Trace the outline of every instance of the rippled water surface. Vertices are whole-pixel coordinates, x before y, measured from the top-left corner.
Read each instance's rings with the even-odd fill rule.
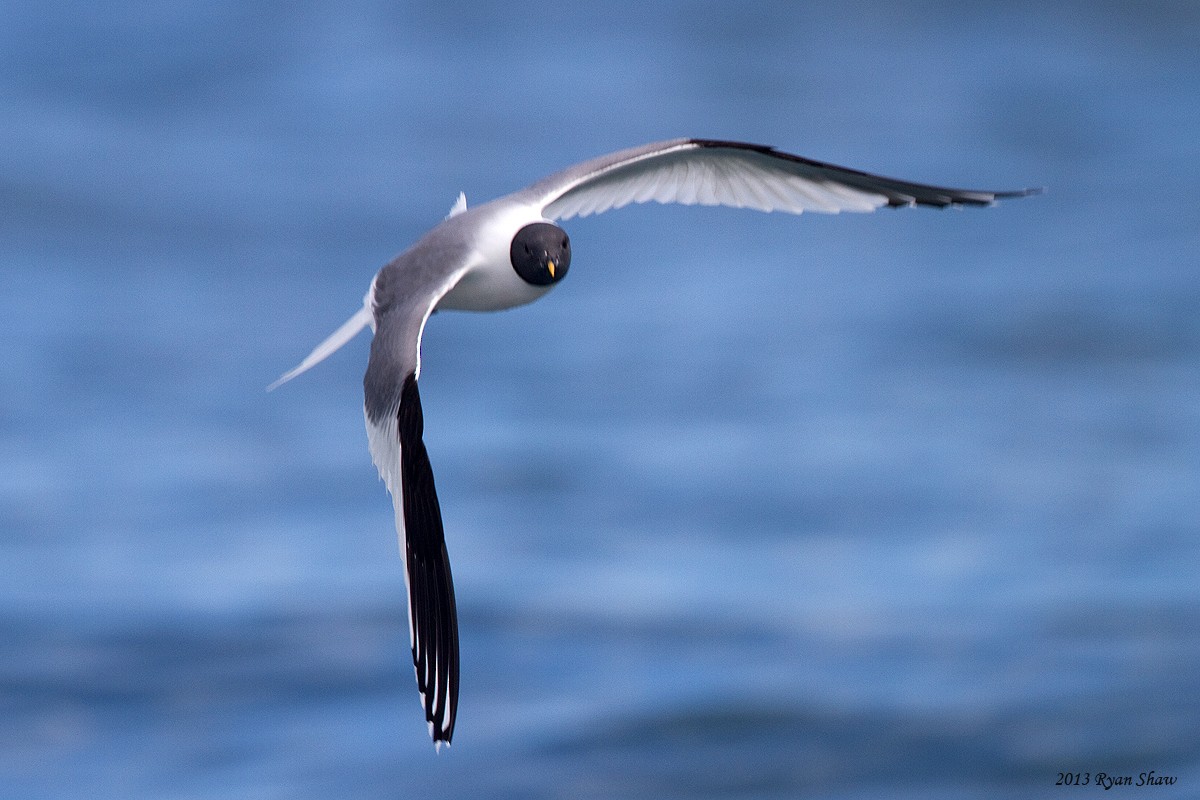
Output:
[[[16,798],[568,798],[1063,798],[1058,773],[1177,776],[1155,799],[1200,794],[1200,494],[1200,203],[1199,11],[1192,3],[832,4],[647,3],[632,10],[532,3],[117,4],[0,4],[0,317],[0,795]],[[683,135],[745,139],[912,180],[989,188],[1047,185],[1047,194],[982,210],[795,217],[715,209],[640,207],[568,223],[575,251],[570,277],[543,302],[499,315],[439,314],[426,329],[422,393],[459,596],[464,684],[454,748],[435,757],[415,698],[391,505],[367,454],[360,404],[367,336],[275,393],[263,388],[355,310],[375,270],[444,215],[460,189],[482,202],[575,161],[636,143]]]

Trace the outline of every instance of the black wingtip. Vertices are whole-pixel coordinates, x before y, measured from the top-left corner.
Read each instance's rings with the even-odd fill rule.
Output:
[[[436,749],[450,745],[457,714],[459,679],[459,650],[457,616],[452,577],[432,470],[423,441],[423,417],[415,373],[404,380],[397,415],[397,431],[400,447],[402,501],[412,637],[413,663],[427,723]]]
[[[984,191],[941,187],[890,178],[790,153],[772,146],[727,140],[692,138],[687,142],[695,147],[743,150],[807,166],[816,170],[826,171],[839,182],[887,196],[887,206],[895,208],[922,206],[938,208],[969,206],[988,206],[999,200],[1029,196],[1043,193],[1044,188],[1030,188],[1006,191]]]
[[[919,206],[935,208],[961,208],[966,206],[987,207],[994,205],[998,201],[1019,198],[1043,193],[1043,188],[1029,188],[1017,190],[993,191],[958,189],[919,185],[910,185],[902,190],[888,195],[887,206],[893,208],[905,208]],[[911,194],[906,192],[910,189],[917,189]]]
[[[1019,190],[1000,192],[995,193],[996,199],[1006,199],[1040,195],[1047,192],[1047,187],[1032,187]]]

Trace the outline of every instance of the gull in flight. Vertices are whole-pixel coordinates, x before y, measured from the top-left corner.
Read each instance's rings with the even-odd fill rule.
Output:
[[[461,193],[449,216],[375,274],[361,308],[297,366],[272,383],[271,390],[321,362],[369,325],[374,333],[364,383],[364,413],[371,456],[392,497],[401,551],[405,557],[409,631],[417,683],[430,734],[437,748],[450,744],[455,725],[459,690],[459,646],[455,599],[438,498],[423,435],[423,419],[418,387],[423,327],[434,310],[495,311],[530,303],[545,294],[568,274],[572,256],[570,238],[555,222],[648,201],[802,213],[869,212],[885,206],[986,206],[1001,198],[1027,196],[1038,189],[1000,192],[943,188],[878,176],[747,143],[699,139],[678,139],[627,149],[571,166],[512,194],[468,209]]]

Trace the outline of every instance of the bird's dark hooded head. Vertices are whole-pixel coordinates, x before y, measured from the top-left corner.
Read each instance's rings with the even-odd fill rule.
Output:
[[[567,273],[570,265],[571,255],[569,236],[560,228],[550,223],[538,222],[523,226],[513,238],[510,250],[510,261],[517,274],[527,283],[537,286],[546,286],[559,282]]]

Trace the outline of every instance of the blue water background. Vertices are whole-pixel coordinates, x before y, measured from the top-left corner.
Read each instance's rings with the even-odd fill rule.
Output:
[[[1154,798],[1200,797],[1200,5],[1184,2],[542,4],[528,1],[235,3],[0,3],[0,796],[16,798],[1051,798],[1095,791],[1054,786],[1059,772],[1176,775]],[[426,330],[422,393],[460,604],[463,688],[454,748],[435,757],[415,698],[390,502],[368,457],[360,407],[366,335],[302,378],[269,395],[263,388],[355,310],[375,270],[444,215],[461,189],[476,203],[516,189],[556,168],[621,147],[673,136],[735,137],[908,179],[984,188],[1049,187],[1047,194],[986,209],[795,217],[718,209],[638,207],[567,224],[576,250],[569,278],[541,303],[498,315],[440,314]]]

